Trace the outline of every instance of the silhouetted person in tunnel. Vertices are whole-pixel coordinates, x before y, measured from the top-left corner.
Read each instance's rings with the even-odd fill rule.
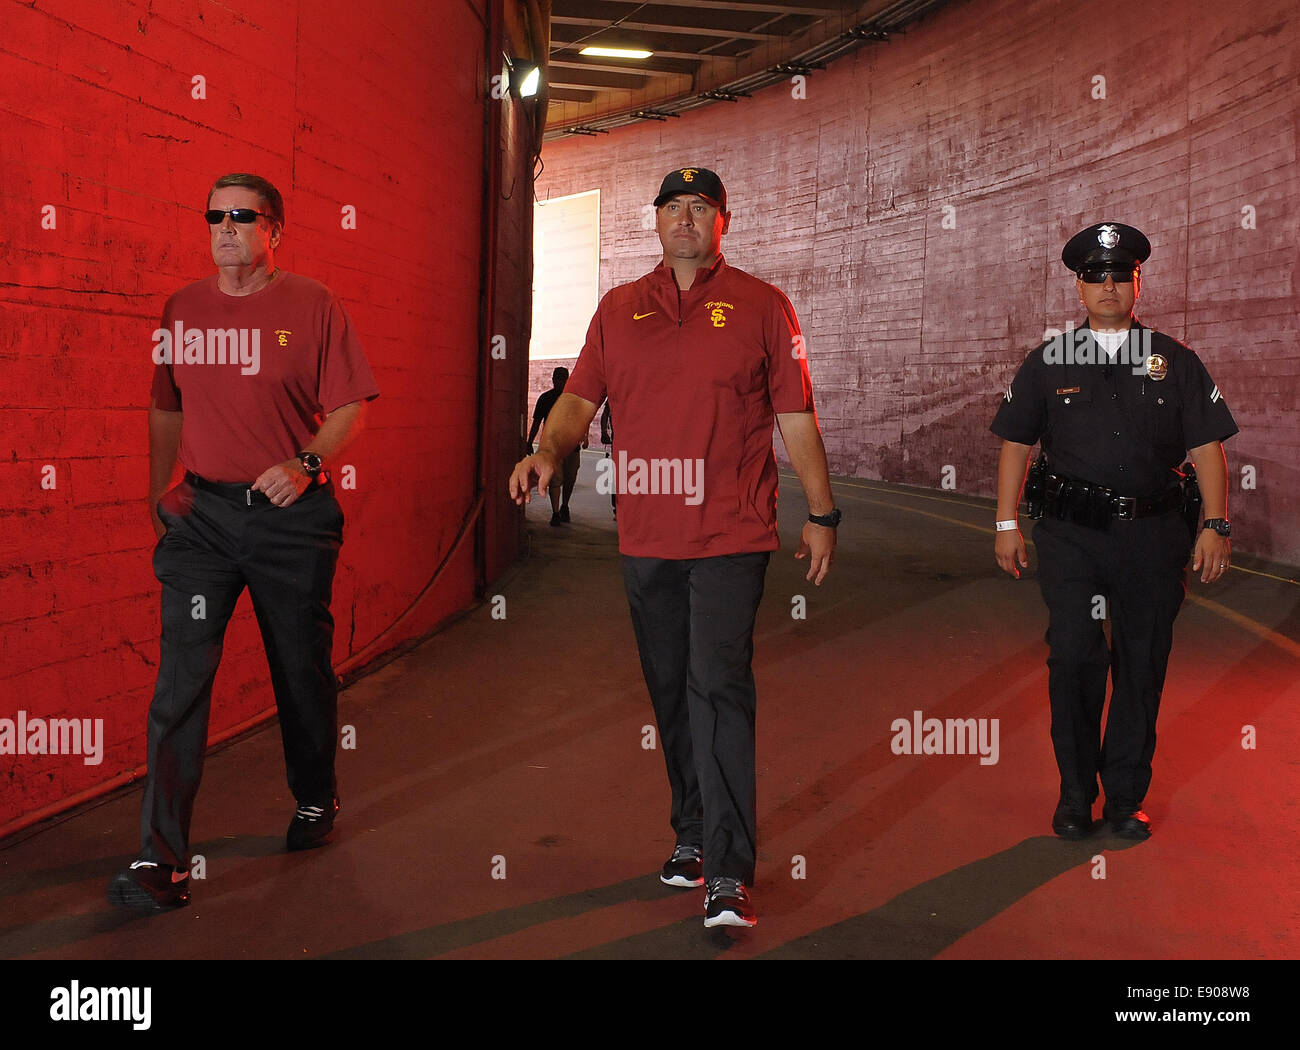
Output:
[[[606,459],[611,459],[613,452],[613,421],[608,399],[607,397],[601,413],[600,424],[601,440],[606,450]],[[616,486],[611,485],[610,490],[611,507],[613,516],[617,518],[617,495]]]
[[[612,460],[624,578],[643,671],[656,714],[672,795],[671,818],[677,844],[660,877],[668,886],[705,886],[705,925],[753,926],[757,919],[748,893],[756,863],[755,770],[756,697],[752,672],[753,629],[770,553],[777,548],[776,515],[777,472],[772,443],[772,425],[778,424],[811,508],[796,558],[811,557],[808,579],[820,584],[830,569],[840,513],[834,506],[803,344],[791,303],[778,289],[726,264],[719,247],[730,220],[722,181],[706,168],[684,168],[668,173],[654,202],[663,259],[650,274],[603,297],[572,376],[553,410],[539,451],[517,464],[508,489],[517,503],[527,502],[532,484],[546,485],[585,432],[605,396],[618,423]]]
[[[995,554],[999,567],[1016,578],[1028,562],[1016,515],[1031,447],[1041,439],[1043,457],[1026,496],[1043,510],[1034,532],[1041,589],[1049,611],[1049,687],[1052,739],[1060,776],[1060,793],[1051,828],[1061,837],[1078,840],[1090,832],[1099,779],[1105,792],[1103,816],[1116,835],[1144,841],[1150,834],[1150,820],[1141,808],[1151,780],[1157,715],[1172,642],[1172,627],[1185,595],[1187,559],[1207,584],[1221,578],[1230,563],[1226,460],[1221,443],[1239,431],[1222,397],[1198,356],[1181,342],[1142,326],[1132,314],[1140,289],[1140,267],[1152,251],[1146,236],[1129,225],[1103,222],[1079,232],[1065,246],[1061,259],[1076,276],[1076,292],[1089,317],[1086,326],[1051,339],[1029,353],[1008,389],[990,429],[1001,438]],[[1178,468],[1189,450],[1204,503],[1194,499]],[[1109,675],[1112,691],[1103,741],[1101,725]],[[1109,649],[1102,626],[1108,614],[1112,627]]]
[[[585,440],[564,459],[562,469],[550,480],[549,491],[552,508],[551,526],[558,526],[571,520],[569,505],[581,464],[581,449],[587,446]],[[564,389],[570,373],[566,367],[555,367],[552,375],[553,387],[539,395],[534,411],[532,426],[528,435],[526,454],[531,451],[533,441]]]
[[[160,911],[189,903],[190,825],[204,760],[212,690],[227,624],[242,591],[248,588],[264,642],[279,716],[289,784],[298,804],[285,835],[288,850],[308,849],[328,842],[338,807],[335,765],[337,738],[337,681],[331,665],[333,622],[329,607],[344,522],[326,468],[361,429],[364,403],[379,393],[344,308],[323,284],[277,268],[273,257],[284,232],[284,206],[277,188],[259,176],[237,173],[216,180],[204,211],[216,274],[184,288],[169,298],[155,340],[155,367],[149,416],[151,515],[158,541],[152,563],[162,587],[160,666],[148,720],[148,771],[142,809],[140,858],[111,881],[108,899],[123,907]],[[166,492],[179,455],[185,479]]]

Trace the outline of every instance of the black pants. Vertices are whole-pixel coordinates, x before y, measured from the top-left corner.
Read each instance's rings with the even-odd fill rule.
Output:
[[[678,842],[702,845],[705,879],[726,875],[752,885],[756,861],[755,734],[756,696],[752,672],[753,630],[770,551],[688,560],[622,557],[627,593],[644,676],[655,712],[672,795],[670,821]]]
[[[142,858],[177,867],[187,867],[189,830],[204,759],[214,678],[222,653],[225,630],[240,595],[247,586],[265,645],[279,715],[290,790],[301,805],[324,805],[336,795],[334,764],[337,741],[337,680],[330,665],[334,624],[329,606],[344,517],[329,485],[311,487],[289,507],[274,507],[259,493],[248,495],[246,486],[226,486],[214,492],[188,479],[166,494],[157,507],[167,530],[154,551],[154,571],[162,586],[162,633],[158,681],[148,718],[148,773],[141,820]]]
[[[1089,804],[1098,796],[1098,773],[1110,806],[1136,809],[1145,797],[1151,778],[1158,710],[1172,643],[1172,627],[1185,595],[1186,566],[1191,548],[1188,529],[1179,511],[1128,521],[1115,521],[1104,531],[1044,517],[1032,534],[1038,551],[1040,586],[1049,610],[1049,688],[1052,717],[1051,733],[1064,795]],[[1109,674],[1112,690],[1103,742],[1100,728]],[[1109,651],[1102,626],[1108,612],[1112,627]]]

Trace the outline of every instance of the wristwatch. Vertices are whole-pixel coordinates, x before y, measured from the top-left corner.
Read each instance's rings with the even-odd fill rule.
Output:
[[[1231,527],[1229,521],[1223,518],[1215,518],[1211,519],[1206,519],[1203,523],[1203,529],[1211,529],[1221,536],[1225,537],[1229,537],[1231,532]]]
[[[813,523],[826,527],[835,528],[840,524],[842,517],[842,512],[839,508],[835,508],[828,515],[816,515],[809,513],[808,520]]]
[[[317,454],[310,451],[300,451],[297,456],[303,467],[304,472],[310,477],[314,479],[320,474],[323,468],[323,459]]]

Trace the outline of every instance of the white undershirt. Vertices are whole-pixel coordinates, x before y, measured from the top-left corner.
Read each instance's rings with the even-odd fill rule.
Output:
[[[1093,335],[1100,347],[1113,362],[1119,349],[1129,333],[1127,329],[1120,331],[1093,331]]]

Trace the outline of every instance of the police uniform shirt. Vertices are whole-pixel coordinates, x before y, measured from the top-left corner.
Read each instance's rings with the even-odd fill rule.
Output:
[[[1040,441],[1051,472],[1108,487],[1125,496],[1148,497],[1159,495],[1176,480],[1171,472],[1182,463],[1187,450],[1231,437],[1239,431],[1222,395],[1197,355],[1189,347],[1134,321],[1128,346],[1165,359],[1165,375],[1133,365],[1138,353],[1119,354],[1113,362],[1091,337],[1086,340],[1094,363],[1080,363],[1077,356],[1045,353],[1051,344],[1046,342],[1028,353],[1005,396],[989,429],[1002,439],[1031,446]],[[1149,336],[1149,347],[1141,343],[1144,330]]]

